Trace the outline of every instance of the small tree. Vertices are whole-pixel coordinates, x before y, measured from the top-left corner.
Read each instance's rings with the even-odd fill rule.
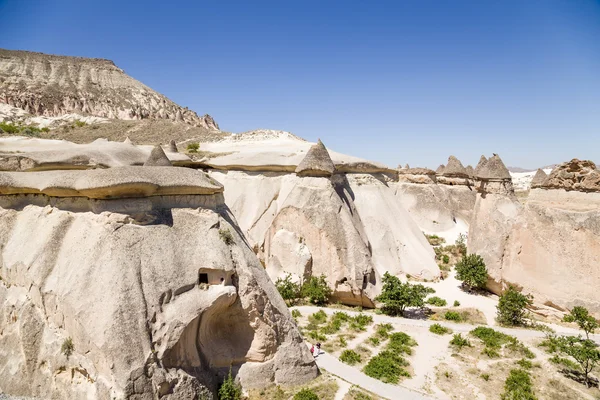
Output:
[[[231,368],[230,366],[228,377],[224,381],[220,387],[218,391],[218,396],[219,400],[240,400],[242,396],[242,392],[241,388],[234,380],[231,373]]]
[[[195,142],[191,142],[193,143],[189,143],[186,148],[189,153],[197,153],[200,147],[199,143]]]
[[[557,339],[560,351],[576,360],[576,362],[580,365],[585,376],[586,386],[590,387],[590,379],[589,375],[595,367],[600,364],[600,351],[597,344],[593,341],[588,339],[583,339],[580,335],[579,337],[569,336],[564,336]]]
[[[588,310],[585,308],[580,306],[576,306],[570,311],[571,312],[562,319],[566,322],[576,322],[580,329],[584,331],[587,339],[589,339],[589,334],[594,332],[599,326],[598,321],[594,317],[590,315]]]
[[[319,276],[321,277],[315,277],[313,276],[303,284],[301,292],[303,297],[308,297],[310,302],[316,305],[322,305],[326,304],[328,300],[331,295],[332,291],[329,286],[324,275]]]
[[[461,281],[462,281],[463,287],[466,286],[470,289],[475,288],[481,288],[485,287],[488,275],[485,263],[482,257],[476,254],[471,254],[469,255],[463,255],[462,259],[456,264],[456,278]]]
[[[510,285],[508,289],[501,295],[497,307],[497,318],[498,322],[505,325],[514,326],[523,324],[527,313],[526,307],[530,306],[533,301],[533,296],[529,295],[524,295],[518,291],[514,286]]]
[[[384,303],[382,311],[386,314],[391,315],[402,315],[407,307],[424,307],[425,303],[425,297],[429,294],[435,293],[435,290],[419,284],[413,285],[406,283],[402,283],[399,278],[386,272],[383,277],[383,286],[381,294],[375,299]]]
[[[300,285],[292,281],[292,276],[288,273],[284,279],[278,278],[275,283],[277,289],[281,295],[288,305],[294,304],[296,300],[300,297],[300,293],[301,289]]]
[[[74,350],[74,345],[71,337],[67,337],[63,342],[61,346],[61,352],[65,355],[67,359],[73,354]]]

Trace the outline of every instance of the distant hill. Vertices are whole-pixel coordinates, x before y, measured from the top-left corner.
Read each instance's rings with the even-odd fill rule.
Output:
[[[0,102],[23,110],[28,114],[49,117],[57,117],[69,114],[74,114],[124,120],[170,120],[217,132],[220,128],[210,115],[201,116],[186,107],[181,107],[166,97],[126,74],[111,61],[104,59],[51,55],[40,53],[0,49]]]

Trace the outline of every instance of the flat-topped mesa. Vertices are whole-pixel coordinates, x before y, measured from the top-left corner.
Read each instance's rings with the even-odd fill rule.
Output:
[[[436,172],[432,170],[427,168],[422,168],[417,167],[413,168],[404,168],[398,169],[398,182],[402,182],[422,184],[435,184],[437,179]]]
[[[542,169],[538,169],[531,182],[531,188],[538,188],[542,186],[545,181],[548,177],[548,176]]]
[[[144,164],[144,166],[160,166],[165,167],[172,166],[171,162],[166,155],[164,151],[160,145],[156,145],[152,150],[149,157]]]
[[[298,165],[295,170],[295,173],[299,176],[330,177],[335,171],[335,166],[326,148],[319,138],[318,143],[311,147],[302,161]]]
[[[514,190],[510,173],[501,159],[496,153],[486,162],[483,156],[475,171],[475,178],[478,182],[478,191],[482,193],[491,193],[502,194],[510,196],[514,196]]]
[[[563,189],[567,191],[594,192],[600,192],[600,172],[594,162],[587,160],[572,159],[572,160],[561,164],[553,170],[540,187],[544,189]]]
[[[438,183],[449,185],[464,185],[469,186],[473,183],[469,179],[469,177],[465,168],[459,160],[455,156],[451,155],[448,159],[448,163],[443,169],[443,171],[437,179]]]

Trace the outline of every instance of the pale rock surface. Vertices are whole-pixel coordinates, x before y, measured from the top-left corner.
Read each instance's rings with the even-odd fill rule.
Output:
[[[148,198],[101,200],[59,198],[43,195],[1,195],[0,226],[0,392],[46,398],[87,399],[153,399],[212,398],[219,378],[226,374],[230,365],[245,388],[268,384],[299,384],[316,377],[317,369],[282,299],[242,236],[220,193],[206,195],[175,194]],[[73,340],[74,352],[68,359],[61,353],[61,345],[68,336]],[[228,245],[220,237],[219,230],[229,230],[234,242]],[[41,173],[12,173],[13,181],[21,182],[33,179],[15,177]],[[198,285],[201,273],[207,273],[208,286]],[[133,167],[141,171],[152,171],[161,167]],[[171,175],[178,168],[161,168]],[[97,171],[70,171],[81,175]],[[149,222],[141,214],[155,216]],[[102,210],[90,212],[99,204]]]

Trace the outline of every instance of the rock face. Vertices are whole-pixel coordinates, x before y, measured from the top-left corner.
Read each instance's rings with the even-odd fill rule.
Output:
[[[234,373],[246,388],[266,384],[297,384],[316,377],[317,369],[282,299],[240,232],[233,216],[223,202],[222,189],[201,172],[173,167],[129,167],[104,170],[0,173],[0,290],[0,392],[16,395],[73,399],[108,399],[117,398],[152,399],[213,398],[218,383],[232,365]],[[124,182],[133,169],[148,175],[155,188],[154,194],[136,193],[136,198],[127,198],[140,182],[135,179]],[[63,197],[64,191],[77,190],[82,195],[80,183],[114,195]],[[195,175],[179,178],[198,188],[193,191],[169,185],[183,170]],[[67,338],[72,338],[73,352],[68,358],[61,349]],[[60,191],[44,190],[30,184],[36,180],[47,187],[56,186]],[[59,174],[70,174],[64,182]]]
[[[589,189],[594,186],[583,183],[597,172],[590,161],[573,160],[559,166],[559,171],[553,171],[548,178],[542,180],[543,175],[538,172],[536,185],[532,186],[527,202],[522,206],[504,189],[478,194],[476,210],[469,234],[468,251],[482,255],[485,261],[490,275],[488,287],[498,294],[509,284],[514,284],[524,292],[533,294],[538,306],[562,310],[581,304],[600,317],[600,301],[596,288],[600,286],[600,271],[597,266],[600,255],[600,194]],[[486,188],[498,189],[497,185]]]
[[[318,143],[311,147],[303,160],[298,165],[295,171],[298,176],[331,176],[335,170],[334,164],[327,150],[319,138]]]
[[[543,183],[542,187],[548,189],[564,189],[568,191],[573,190],[587,192],[600,192],[600,172],[592,161],[573,159],[571,161],[561,164],[554,169]]]
[[[179,106],[167,98],[127,75],[111,61],[103,59],[95,59],[52,55],[23,51],[16,51],[0,49],[0,102],[22,109],[29,114],[55,117],[71,113],[116,119],[164,119],[182,122],[218,131],[218,126],[211,116],[205,115],[201,117],[191,110]]]

